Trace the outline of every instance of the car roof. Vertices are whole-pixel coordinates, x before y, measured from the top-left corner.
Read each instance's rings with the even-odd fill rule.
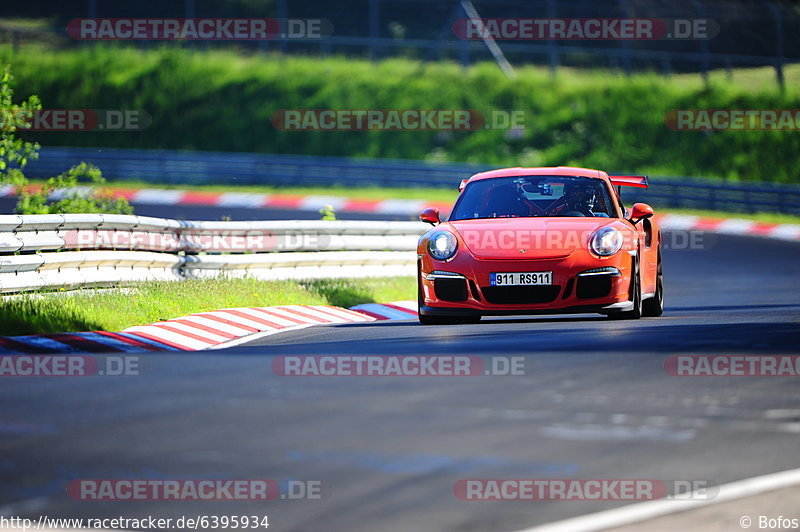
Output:
[[[468,181],[473,181],[503,177],[544,175],[545,176],[575,176],[595,178],[608,180],[607,173],[597,170],[577,167],[561,166],[556,167],[517,167],[492,170],[479,173],[472,176]]]

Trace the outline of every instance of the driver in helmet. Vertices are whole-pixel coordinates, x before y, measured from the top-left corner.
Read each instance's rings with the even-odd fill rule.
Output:
[[[563,194],[561,201],[562,205],[557,210],[557,214],[563,216],[579,216],[592,217],[600,215],[592,211],[596,201],[595,192],[593,184],[577,181],[571,181],[564,184]]]

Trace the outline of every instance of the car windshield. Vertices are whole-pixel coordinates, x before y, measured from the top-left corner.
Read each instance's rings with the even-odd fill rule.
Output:
[[[588,177],[556,176],[512,176],[474,181],[467,186],[455,204],[450,221],[483,218],[538,217],[616,217],[615,209],[608,189],[602,180]]]

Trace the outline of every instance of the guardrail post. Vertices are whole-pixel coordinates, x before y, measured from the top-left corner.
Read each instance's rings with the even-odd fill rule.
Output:
[[[620,39],[620,46],[622,50],[622,63],[626,76],[630,76],[632,73],[631,55],[630,50],[630,43],[625,39]],[[621,10],[624,16],[629,19],[632,18],[627,0],[619,0],[619,5],[621,6]]]
[[[557,70],[559,65],[559,57],[557,43],[551,39],[547,39],[547,51],[551,76],[555,76]],[[556,18],[557,8],[557,0],[547,0],[547,17],[551,19]]]
[[[277,17],[284,20],[288,18],[288,4],[287,0],[278,0],[277,7]],[[288,43],[286,39],[279,37],[278,42],[278,47],[281,53],[286,53],[288,50]]]
[[[379,29],[380,21],[380,0],[369,0],[368,18],[369,17],[368,23],[369,25],[369,58],[374,61],[377,57],[377,54],[375,44],[379,38],[380,33]]]
[[[764,0],[764,3],[769,10],[774,19],[775,31],[775,55],[774,66],[778,83],[781,91],[785,91],[785,85],[783,69],[784,57],[784,44],[783,31],[782,16],[779,9],[769,1]]]
[[[708,84],[710,51],[708,39],[700,39],[700,46],[702,55],[701,66],[703,79],[705,84]],[[691,0],[692,5],[695,7],[700,18],[707,19],[707,12],[704,4],[698,0]]]

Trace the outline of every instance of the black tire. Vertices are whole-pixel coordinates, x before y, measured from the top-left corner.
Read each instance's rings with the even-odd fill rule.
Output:
[[[657,276],[656,291],[653,297],[644,301],[642,307],[644,317],[657,317],[663,315],[664,305],[663,278],[662,261],[659,251],[657,270]]]
[[[631,320],[640,319],[643,314],[643,305],[641,295],[641,284],[638,260],[634,268],[634,273],[632,278],[633,288],[633,293],[632,297],[633,305],[633,309],[629,311],[620,312],[609,314],[609,317],[613,319],[624,320]]]

